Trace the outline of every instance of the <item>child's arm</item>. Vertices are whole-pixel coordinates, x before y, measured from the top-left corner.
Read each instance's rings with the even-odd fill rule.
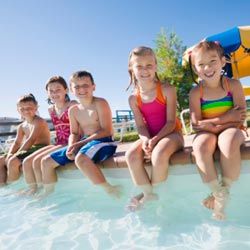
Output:
[[[22,124],[20,124],[17,128],[17,132],[16,137],[9,150],[6,158],[8,159],[9,158],[15,153],[17,152],[20,147],[22,143],[22,141],[24,137],[24,133],[22,129]]]
[[[44,130],[45,128],[47,131],[48,127],[47,122],[43,119],[39,118],[41,117],[36,117],[33,122],[33,126],[32,130],[31,130],[28,138],[27,138],[19,149],[18,151],[21,151],[30,149],[32,145],[34,145],[37,140],[41,134]]]
[[[79,146],[75,145],[78,140],[80,139],[79,130],[79,124],[76,118],[76,113],[78,109],[78,107],[77,106],[73,106],[69,109],[68,113],[69,112],[70,130],[70,136],[69,136],[67,152],[66,154],[69,159],[74,160],[75,155],[75,151],[78,147]]]
[[[228,79],[230,87],[231,92],[233,96],[234,108],[226,112],[222,115],[221,116],[201,121],[201,123],[212,123],[216,125],[222,125],[228,123],[238,123],[239,126],[243,124],[246,117],[246,104],[242,86],[241,87],[241,83],[237,80],[232,79]]]

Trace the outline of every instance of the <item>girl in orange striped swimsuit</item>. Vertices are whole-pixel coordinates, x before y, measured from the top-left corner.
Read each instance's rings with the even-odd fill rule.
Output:
[[[180,123],[176,116],[176,92],[174,87],[169,84],[161,84],[156,74],[157,66],[156,58],[152,49],[145,47],[140,47],[134,49],[131,53],[129,59],[129,70],[131,81],[135,88],[135,93],[129,97],[129,103],[134,115],[140,139],[136,141],[126,153],[126,160],[134,183],[142,190],[142,194],[132,198],[131,202],[128,207],[131,211],[141,206],[146,201],[158,198],[153,188],[157,185],[164,182],[167,178],[168,166],[170,156],[176,151],[183,147],[183,140]],[[144,166],[144,157],[151,159],[152,167],[151,175],[148,174]]]
[[[218,220],[225,219],[225,214],[224,210],[229,196],[229,190],[232,183],[239,178],[241,157],[240,152],[240,146],[244,143],[245,137],[244,131],[241,128],[246,116],[246,105],[242,87],[239,80],[229,79],[221,75],[222,69],[225,65],[226,61],[222,47],[216,42],[212,42],[202,41],[192,51],[190,57],[190,61],[192,69],[198,76],[200,80],[199,84],[190,91],[190,111],[193,127],[197,133],[193,142],[193,149],[195,156],[197,165],[204,183],[208,185],[212,192],[210,196],[203,201],[204,206],[213,210],[213,217]],[[213,155],[218,146],[220,153],[221,178],[219,181],[214,162]]]

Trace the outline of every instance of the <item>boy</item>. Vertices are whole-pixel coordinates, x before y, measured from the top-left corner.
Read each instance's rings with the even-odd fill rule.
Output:
[[[74,106],[69,109],[70,129],[71,134],[70,134],[68,147],[63,148],[42,159],[42,167],[43,181],[46,195],[50,193],[54,190],[54,185],[57,180],[55,169],[60,165],[64,165],[70,162],[75,161],[76,166],[80,169],[82,173],[90,179],[92,183],[100,186],[109,194],[116,197],[120,197],[120,187],[110,185],[106,180],[102,172],[95,163],[102,161],[110,157],[115,153],[116,147],[112,139],[112,119],[110,107],[105,99],[93,96],[95,85],[92,75],[86,71],[79,71],[74,73],[73,73],[70,79],[70,88],[72,92],[76,97],[80,104]]]
[[[23,96],[18,100],[17,107],[19,113],[24,121],[19,125],[17,129],[17,133],[16,137],[7,154],[0,157],[0,185],[5,185],[7,180],[8,183],[15,181],[19,178],[20,174],[20,167],[24,159],[39,149],[45,146],[50,144],[50,133],[47,122],[36,114],[38,108],[38,104],[35,98],[31,93],[27,95]]]

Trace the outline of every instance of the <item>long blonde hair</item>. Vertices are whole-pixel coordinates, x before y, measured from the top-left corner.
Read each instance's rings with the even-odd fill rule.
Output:
[[[137,47],[132,50],[129,55],[128,66],[128,71],[130,79],[129,85],[126,90],[128,90],[132,84],[135,87],[133,88],[137,88],[137,80],[134,75],[132,68],[132,60],[133,56],[145,56],[150,55],[154,57],[155,59],[156,64],[157,62],[157,60],[154,52],[150,47],[140,46],[141,47]],[[155,74],[155,78],[158,80],[160,80],[156,72]]]

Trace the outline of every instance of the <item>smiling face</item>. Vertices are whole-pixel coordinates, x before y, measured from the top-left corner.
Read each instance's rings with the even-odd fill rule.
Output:
[[[47,89],[48,96],[50,100],[54,103],[58,103],[63,102],[65,101],[65,97],[67,93],[68,89],[65,89],[65,88],[61,83],[57,82],[52,82],[48,84]]]
[[[18,103],[17,107],[18,111],[23,119],[28,120],[28,121],[33,119],[35,116],[38,108],[37,104],[33,103],[35,102],[29,101],[22,101]]]
[[[132,73],[137,81],[138,85],[146,84],[154,81],[157,68],[156,60],[154,55],[152,55],[148,54],[150,55],[145,55],[141,56],[133,55],[131,59],[131,65]]]
[[[209,84],[209,83],[218,84],[219,81],[220,83],[221,76],[221,72],[226,63],[226,58],[225,58],[223,49],[218,42],[204,41],[202,41],[194,47],[191,54],[191,58],[192,68],[199,78],[203,80]]]
[[[71,82],[71,90],[74,95],[79,99],[88,99],[93,97],[93,92],[95,89],[95,84],[91,81],[90,77],[89,77],[85,76],[87,77],[82,77]]]

